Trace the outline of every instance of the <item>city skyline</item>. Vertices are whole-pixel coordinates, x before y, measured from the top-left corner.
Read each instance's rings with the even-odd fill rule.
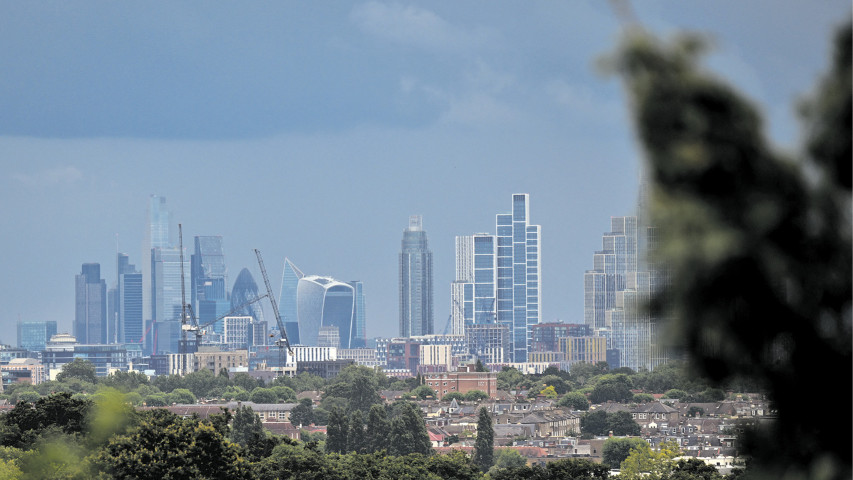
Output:
[[[9,78],[0,88],[0,168],[1,267],[14,274],[4,279],[0,343],[15,344],[15,322],[57,321],[59,331],[72,332],[75,298],[74,278],[83,263],[99,263],[108,288],[116,285],[115,253],[125,253],[144,275],[150,267],[143,245],[153,245],[145,210],[151,194],[168,198],[171,245],[177,244],[176,224],[183,224],[185,249],[195,236],[222,236],[230,283],[243,267],[260,279],[253,248],[263,251],[276,291],[286,256],[316,272],[363,281],[369,338],[397,331],[399,225],[413,212],[420,212],[429,228],[435,283],[434,328],[440,332],[452,310],[446,289],[454,279],[454,237],[495,230],[492,213],[506,210],[506,197],[519,191],[531,194],[535,221],[545,230],[541,321],[583,322],[583,273],[590,268],[589,253],[599,249],[607,218],[632,215],[637,194],[640,158],[624,93],[616,79],[599,76],[598,58],[616,48],[621,23],[607,2],[525,5],[497,2],[484,9],[480,4],[351,2],[320,6],[290,3],[253,10],[212,2],[202,14],[174,5],[160,9],[127,4],[108,11],[91,2],[75,3],[71,23],[65,6],[2,2],[0,63]],[[686,7],[677,2],[655,1],[633,4],[635,17],[649,30],[666,37],[686,28],[713,36],[713,47],[704,65],[750,97],[765,112],[767,136],[783,149],[797,145],[796,100],[811,91],[827,64],[830,31],[850,14],[849,2],[717,2]],[[147,286],[142,308],[151,309]]]

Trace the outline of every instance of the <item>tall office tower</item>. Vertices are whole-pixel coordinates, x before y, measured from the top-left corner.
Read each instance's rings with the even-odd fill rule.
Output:
[[[100,278],[100,265],[96,263],[87,263],[82,265],[82,274],[75,276],[76,290],[76,303],[74,327],[74,335],[81,344],[104,344],[107,340],[107,320],[106,287],[105,280]]]
[[[298,295],[297,291],[299,280],[305,276],[289,259],[285,258],[283,269],[282,281],[279,302],[279,309],[289,342],[294,345],[300,344],[299,320],[298,315],[297,301]]]
[[[151,195],[148,202],[146,234],[143,241],[142,262],[142,272],[145,283],[143,290],[143,317],[146,321],[154,318],[153,301],[151,296],[153,292],[152,249],[157,248],[166,248],[171,246],[170,237],[170,213],[166,207],[166,197]]]
[[[526,362],[529,349],[532,339],[530,326],[540,323],[541,309],[541,226],[530,224],[529,201],[529,194],[513,194],[511,214],[497,214],[496,219],[497,240],[496,257],[496,311],[498,323],[506,325],[510,328],[511,355],[514,362]]]
[[[154,247],[152,251],[152,277],[151,281],[152,291],[152,319],[158,322],[177,320],[180,322],[183,298],[182,291],[181,252],[179,247]],[[189,266],[185,261],[183,267],[183,277],[190,277]]]
[[[426,233],[423,228],[421,215],[412,215],[409,221],[409,226],[404,230],[399,257],[399,270],[400,336],[405,337],[429,334],[433,334],[433,290],[432,253],[429,249]]]
[[[232,290],[230,299],[231,307],[234,316],[251,316],[255,322],[264,322],[262,306],[259,302],[249,303],[259,296],[258,286],[247,268],[243,268],[238,275]]]
[[[341,348],[352,348],[357,302],[355,298],[355,288],[350,284],[341,282],[330,277],[311,275],[300,279],[298,285],[298,304],[299,330],[301,343],[308,346],[319,346],[320,327],[333,326],[338,328]]]
[[[181,338],[181,317],[183,297],[182,292],[181,251],[179,247],[154,247],[151,252],[151,295],[152,325],[151,332],[154,336],[150,339],[153,349],[153,353],[176,353],[180,351],[179,342]],[[188,261],[183,263],[183,276],[188,278],[190,274]]]
[[[194,252],[191,256],[191,303],[200,325],[208,325],[219,317],[228,313],[231,309],[227,293],[227,272],[223,250],[222,236],[195,236],[194,241]],[[213,330],[217,333],[223,333],[223,319],[213,324]]]
[[[117,263],[118,281],[116,290],[117,304],[116,312],[117,316],[117,328],[116,339],[118,343],[133,343],[138,344],[143,342],[143,281],[142,274],[136,270],[135,265],[130,264],[127,254],[119,253],[117,257]]]
[[[21,322],[19,321],[17,325],[17,333],[18,347],[29,351],[38,352],[45,350],[46,343],[50,340],[50,337],[57,334],[57,321],[33,322]]]
[[[456,236],[456,279],[451,285],[451,316],[452,334],[457,335],[463,335],[467,327],[474,324],[494,324],[496,319],[495,306],[496,301],[495,294],[495,236],[481,233],[469,236]]]
[[[351,337],[350,348],[361,348],[366,347],[367,343],[366,330],[366,319],[365,302],[363,290],[363,281],[350,281],[349,284],[353,287],[354,293],[354,302],[355,300],[354,310],[353,331]]]

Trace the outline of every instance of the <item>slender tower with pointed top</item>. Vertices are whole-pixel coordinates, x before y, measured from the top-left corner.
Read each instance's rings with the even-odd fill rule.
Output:
[[[399,255],[399,269],[400,335],[404,337],[434,334],[433,311],[433,287],[432,254],[428,246],[427,236],[423,228],[422,215],[411,215],[409,222],[409,226],[404,230],[401,251]]]

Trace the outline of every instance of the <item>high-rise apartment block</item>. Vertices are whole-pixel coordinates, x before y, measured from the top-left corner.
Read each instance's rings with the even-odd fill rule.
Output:
[[[103,344],[107,342],[107,294],[105,280],[100,277],[100,263],[87,263],[82,265],[82,273],[75,277],[76,295],[75,321],[73,327],[74,335],[81,343],[94,344]]]
[[[652,368],[667,361],[667,357],[658,344],[658,337],[655,332],[656,321],[645,308],[660,277],[656,269],[651,269],[645,260],[647,256],[646,246],[653,242],[654,229],[641,224],[637,216],[611,217],[611,230],[602,236],[602,250],[595,252],[593,259],[593,269],[584,273],[584,320],[597,334],[606,337],[611,367],[628,367],[635,370]]]
[[[451,288],[451,315],[454,334],[470,325],[495,323],[506,326],[509,332],[509,355],[513,362],[526,362],[532,339],[531,327],[541,321],[541,227],[530,223],[529,194],[513,194],[511,213],[496,215],[496,235],[484,234],[456,237],[456,278]]]
[[[400,313],[399,320],[401,337],[432,334],[434,329],[433,310],[433,276],[432,253],[429,248],[426,233],[423,229],[422,217],[418,215],[412,215],[409,221],[409,226],[404,230],[399,257],[399,297]]]
[[[540,256],[541,226],[530,224],[529,194],[514,194],[512,200],[512,214],[497,214],[497,318],[499,323],[510,325],[514,362],[527,362],[527,353],[532,339],[530,327],[541,322],[541,265]]]

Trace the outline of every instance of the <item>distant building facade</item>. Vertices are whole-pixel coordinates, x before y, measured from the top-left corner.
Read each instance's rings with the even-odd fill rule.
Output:
[[[191,256],[191,301],[198,320],[199,325],[211,325],[216,333],[223,333],[223,323],[221,319],[214,323],[215,320],[229,313],[231,309],[231,305],[228,299],[227,282],[227,271],[224,253],[222,236],[195,236],[194,241],[194,252]]]
[[[493,372],[475,372],[473,366],[460,367],[457,372],[429,373],[424,375],[424,384],[434,389],[437,395],[437,399],[440,400],[449,393],[454,392],[464,394],[474,390],[479,390],[484,392],[491,398],[495,398],[497,394],[497,374]]]
[[[52,336],[57,334],[57,321],[46,321],[44,322],[18,322],[17,327],[17,333],[18,347],[35,352],[39,352],[44,350],[47,343]]]
[[[432,253],[428,245],[427,235],[423,228],[422,215],[412,215],[409,220],[409,226],[404,230],[399,257],[399,294],[400,314],[399,318],[400,336],[405,337],[430,334],[434,333],[433,304],[433,266]]]
[[[116,310],[117,322],[117,343],[132,344],[140,344],[144,343],[143,332],[143,287],[143,274],[136,269],[135,265],[130,264],[127,254],[117,254],[118,275],[117,290],[117,306]]]
[[[289,342],[292,344],[300,344],[301,342],[299,331],[298,304],[298,288],[299,280],[305,276],[289,259],[285,258],[283,269],[281,288],[279,300],[279,309]]]
[[[106,283],[100,276],[100,263],[87,263],[82,265],[82,273],[75,277],[76,295],[76,301],[75,318],[73,331],[75,336],[85,343],[107,343],[107,308]]]
[[[456,278],[451,287],[451,321],[454,333],[464,331],[469,325],[497,323],[506,326],[509,334],[508,356],[516,362],[525,362],[532,343],[531,327],[541,322],[541,226],[532,224],[530,220],[529,194],[513,194],[510,213],[496,215],[496,235],[482,234],[456,237]]]

